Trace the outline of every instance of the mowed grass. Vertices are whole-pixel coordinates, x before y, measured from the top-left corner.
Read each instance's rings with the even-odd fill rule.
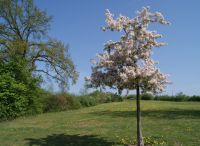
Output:
[[[12,121],[2,122],[0,124],[0,146],[113,146],[122,145],[127,141],[123,139],[132,140],[136,138],[136,129],[135,106],[135,101],[126,101],[122,102],[119,102],[103,104],[97,106],[75,110],[62,112],[42,114],[40,115],[17,119]],[[200,146],[200,103],[196,102],[177,102],[155,101],[141,101],[142,109],[142,115],[143,137],[152,137],[152,138],[159,141],[160,137],[164,141],[166,146]]]

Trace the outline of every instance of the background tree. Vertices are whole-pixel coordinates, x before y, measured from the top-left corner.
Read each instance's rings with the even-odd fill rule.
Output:
[[[9,62],[14,56],[18,56],[24,59],[28,62],[28,66],[30,71],[41,75],[41,73],[47,75],[52,78],[56,80],[63,87],[67,87],[70,78],[73,84],[77,79],[78,75],[76,71],[75,67],[69,54],[68,47],[61,42],[48,36],[48,29],[49,31],[51,17],[47,16],[46,12],[42,11],[35,6],[32,0],[0,0],[0,58],[5,62]],[[40,61],[40,68],[38,65]]]
[[[160,47],[166,44],[157,42],[157,39],[163,37],[155,31],[151,31],[147,29],[150,23],[169,24],[165,20],[162,14],[158,12],[152,13],[148,10],[150,9],[145,7],[140,11],[138,12],[136,17],[132,19],[121,15],[115,20],[109,10],[106,11],[106,20],[107,26],[103,28],[104,31],[108,30],[115,31],[115,30],[123,34],[118,42],[110,41],[105,44],[104,51],[102,54],[97,55],[96,62],[92,68],[92,73],[90,77],[86,79],[90,87],[107,86],[112,88],[121,89],[127,89],[131,90],[136,89],[137,99],[136,98],[137,112],[137,146],[144,146],[142,135],[140,115],[141,117],[140,108],[140,90],[144,92],[149,91],[156,93],[164,91],[167,82],[167,76],[161,73],[157,67],[156,69],[156,62],[152,61],[151,54],[152,48],[156,47]]]

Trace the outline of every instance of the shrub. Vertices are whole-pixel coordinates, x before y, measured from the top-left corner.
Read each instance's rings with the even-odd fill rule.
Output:
[[[77,96],[67,93],[63,93],[66,99],[68,104],[68,108],[66,109],[78,109],[82,106],[81,105],[79,98]]]
[[[174,97],[174,101],[186,101],[190,98],[189,97],[185,95],[181,92],[175,95],[177,96]]]
[[[0,114],[0,118],[1,120],[8,119],[12,119],[22,115],[33,114],[38,113],[42,111],[41,105],[39,99],[38,92],[39,92],[38,88],[39,78],[34,77],[33,78],[31,73],[27,67],[26,61],[18,59],[14,59],[16,60],[12,60],[8,63],[5,63],[0,60],[0,109],[1,113]]]
[[[154,100],[167,101],[174,101],[174,98],[170,96],[166,95],[162,95],[158,96],[155,96]]]
[[[124,98],[129,99],[135,100],[136,99],[136,95],[133,94],[131,95],[124,96]]]
[[[27,110],[28,100],[28,98],[25,93],[27,92],[27,89],[25,85],[21,83],[17,83],[10,75],[6,74],[0,76],[0,114],[0,119],[4,120],[7,119],[12,119],[25,114]]]
[[[178,93],[177,95],[173,96],[165,95],[157,96],[156,95],[155,100],[168,101],[174,101],[178,102],[183,101],[188,101],[189,99],[190,98],[182,93]]]
[[[109,92],[105,92],[95,91],[87,95],[84,96],[89,96],[94,98],[96,101],[96,103],[105,103],[117,101],[123,101],[123,97],[116,94]]]
[[[98,91],[95,91],[91,93],[86,96],[90,96],[94,98],[95,98],[97,103],[104,103],[111,102],[112,95],[110,93],[106,93]]]
[[[76,96],[64,93],[59,93],[55,94],[51,94],[45,99],[44,104],[44,112],[54,112],[67,110],[72,109],[77,109],[81,107],[81,104],[79,100]]]
[[[85,95],[84,96],[80,96],[79,99],[82,106],[87,107],[97,105],[97,102],[95,98],[91,96]]]
[[[76,96],[72,96],[72,103],[70,107],[70,109],[77,109],[81,108],[82,104],[81,106],[80,99]]]
[[[200,96],[192,95],[194,96],[192,96],[187,100],[190,101],[200,101]]]
[[[111,94],[111,100],[112,102],[119,101],[117,102],[122,101],[123,101],[123,97],[119,95],[115,94]]]
[[[44,109],[44,113],[45,112],[60,111],[68,109],[67,108],[67,101],[65,97],[63,96],[65,95],[50,95],[50,96],[46,98]]]
[[[153,100],[154,98],[154,96],[153,95],[148,93],[145,93],[141,95],[141,99],[144,100]]]

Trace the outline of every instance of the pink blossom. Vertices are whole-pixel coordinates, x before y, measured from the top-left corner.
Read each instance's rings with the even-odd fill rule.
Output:
[[[153,61],[151,57],[152,53],[152,49],[156,47],[160,47],[166,45],[165,43],[159,42],[158,43],[157,39],[163,36],[155,31],[148,30],[149,24],[154,23],[168,24],[163,15],[159,12],[151,13],[147,7],[144,7],[138,14],[135,18],[129,18],[122,15],[115,19],[113,17],[115,16],[108,10],[105,11],[107,27],[103,27],[103,31],[107,30],[116,31],[122,31],[123,34],[119,41],[108,41],[105,45],[104,51],[102,54],[98,54],[94,65],[92,69],[92,73],[90,78],[86,78],[90,85],[94,87],[102,86],[117,87],[115,88],[122,87],[128,89],[135,89],[136,85],[140,85],[143,90],[147,91],[156,92],[160,92],[164,91],[167,83],[169,83],[167,79],[167,75],[162,74],[156,66],[157,62]]]

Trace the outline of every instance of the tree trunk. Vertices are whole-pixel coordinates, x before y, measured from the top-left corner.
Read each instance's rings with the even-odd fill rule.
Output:
[[[140,88],[141,87],[137,86],[136,91],[136,106],[137,110],[136,108],[137,118],[137,146],[144,146],[143,137],[142,137],[141,122],[141,118],[140,103]]]
[[[118,95],[122,96],[121,95],[122,93],[122,89],[118,89]]]

